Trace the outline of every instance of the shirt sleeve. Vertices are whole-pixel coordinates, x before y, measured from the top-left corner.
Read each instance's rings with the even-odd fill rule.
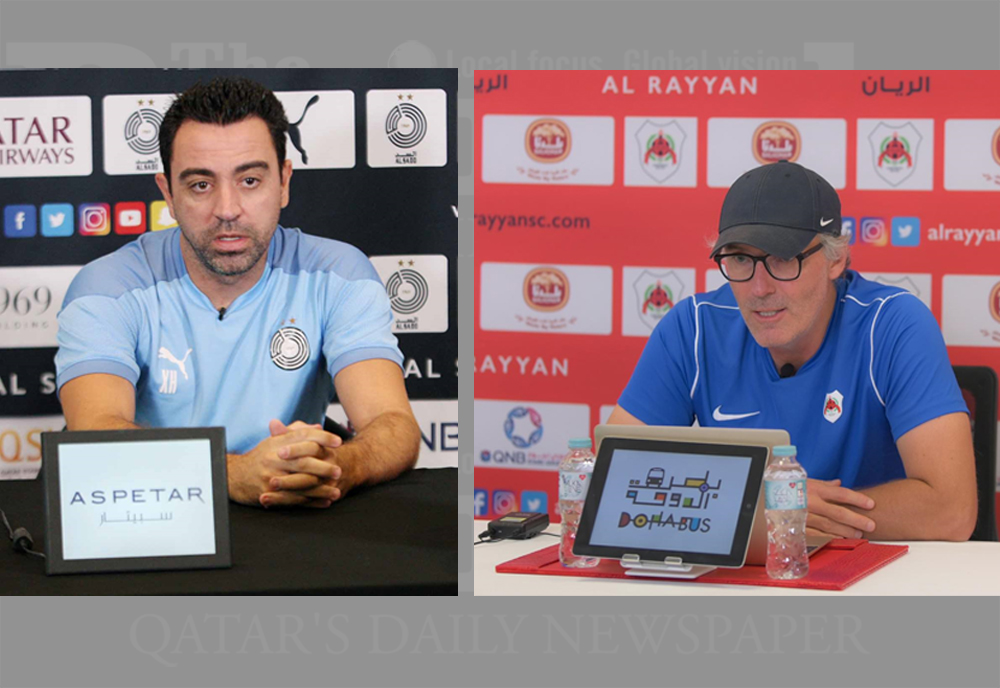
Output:
[[[968,411],[949,360],[941,331],[933,315],[919,299],[907,293],[891,298],[884,303],[873,327],[874,354],[872,364],[872,383],[884,404],[886,413],[895,441],[917,426],[941,416],[951,413]]]
[[[355,266],[350,279],[332,275],[332,287],[335,293],[331,295],[324,332],[323,350],[331,378],[335,378],[338,372],[349,365],[364,360],[381,358],[393,361],[402,367],[403,357],[392,329],[393,315],[388,297],[376,271],[369,260],[361,254],[362,263]]]
[[[136,359],[136,352],[139,333],[138,316],[130,295],[126,294],[117,298],[101,295],[83,295],[66,302],[57,317],[58,325],[57,337],[58,349],[55,359],[57,378],[57,389],[74,378],[93,373],[105,373],[119,376],[136,385],[140,376],[140,369]]]
[[[694,410],[690,392],[695,375],[694,352],[695,309],[693,298],[686,298],[660,320],[649,338],[630,379],[618,401],[620,407],[647,425],[667,425],[690,426],[694,419]]]

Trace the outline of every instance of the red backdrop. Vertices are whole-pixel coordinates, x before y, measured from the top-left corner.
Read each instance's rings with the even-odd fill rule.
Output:
[[[728,185],[743,170],[755,165],[755,131],[776,144],[765,155],[789,157],[822,173],[838,188],[845,218],[854,218],[853,269],[918,290],[944,329],[952,364],[1000,366],[1000,133],[1000,75],[989,72],[513,72],[477,73],[475,103],[475,458],[476,514],[484,517],[508,510],[548,510],[554,518],[557,497],[555,463],[571,437],[587,435],[615,403],[657,318],[679,299],[706,290],[706,271],[715,271],[705,240],[717,233],[718,214]],[[907,153],[890,166],[882,153],[895,136]],[[647,299],[656,280],[670,299]]]

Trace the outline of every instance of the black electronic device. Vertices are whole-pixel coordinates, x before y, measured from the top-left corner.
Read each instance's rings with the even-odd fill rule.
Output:
[[[491,540],[514,539],[530,539],[548,527],[550,523],[548,515],[542,513],[512,512],[489,522],[487,533]]]

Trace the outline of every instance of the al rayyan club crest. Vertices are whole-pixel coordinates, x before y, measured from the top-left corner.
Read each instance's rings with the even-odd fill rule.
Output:
[[[896,127],[882,122],[868,135],[873,154],[873,165],[876,172],[884,181],[893,186],[898,186],[912,175],[917,166],[920,142],[922,138],[916,127],[910,121]]]
[[[843,396],[839,391],[835,390],[826,395],[823,412],[823,416],[828,422],[833,423],[840,419],[843,412]]]
[[[640,168],[653,180],[661,184],[674,175],[681,165],[686,134],[674,119],[667,123],[662,123],[646,120],[635,135],[639,150]]]
[[[640,320],[652,331],[660,320],[665,316],[684,295],[684,282],[672,271],[663,274],[659,274],[644,270],[634,282],[633,286]]]

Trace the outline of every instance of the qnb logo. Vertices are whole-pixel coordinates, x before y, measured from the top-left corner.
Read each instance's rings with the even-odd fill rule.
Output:
[[[190,486],[185,488],[177,487],[161,487],[125,489],[118,488],[109,490],[101,489],[94,490],[88,493],[74,492],[69,504],[70,506],[79,505],[124,504],[159,503],[176,503],[195,502],[206,503],[204,497],[205,492],[201,486]]]
[[[161,385],[158,391],[163,394],[175,394],[177,390],[178,380],[178,371],[182,374],[184,380],[188,380],[188,375],[185,364],[192,350],[189,348],[182,359],[178,359],[165,347],[160,347],[158,359],[164,359],[176,365],[179,369],[161,368]]]
[[[429,292],[428,282],[418,271],[411,269],[401,268],[393,273],[386,282],[386,288],[392,310],[401,315],[410,315],[420,310],[427,303]]]
[[[497,450],[493,451],[487,450],[482,450],[480,457],[482,463],[500,466],[510,464],[523,465],[527,463],[527,458],[524,451],[509,452],[511,451]]]
[[[541,415],[535,410],[529,407],[516,407],[509,412],[504,424],[504,433],[514,446],[520,449],[526,449],[538,443],[542,438],[544,429]]]

